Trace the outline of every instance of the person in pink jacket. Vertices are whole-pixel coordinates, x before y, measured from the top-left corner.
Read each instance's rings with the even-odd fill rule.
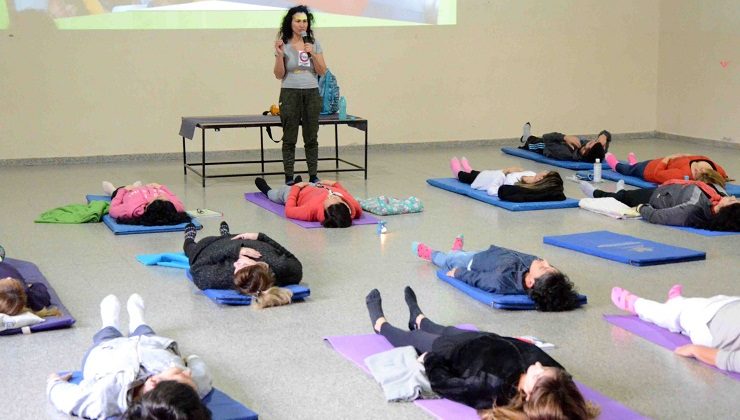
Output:
[[[116,188],[109,182],[103,181],[103,189],[106,193],[111,195],[111,201],[109,213],[118,223],[149,226],[174,225],[190,222],[190,218],[185,212],[184,206],[180,199],[165,186],[155,183],[143,185],[139,182],[129,185]]]

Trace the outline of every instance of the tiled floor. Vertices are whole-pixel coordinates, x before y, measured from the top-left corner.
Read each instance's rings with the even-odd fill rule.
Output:
[[[686,295],[739,294],[740,236],[709,238],[639,221],[619,221],[577,209],[513,213],[427,186],[425,178],[449,176],[448,159],[453,154],[468,156],[475,168],[496,168],[515,165],[542,171],[546,166],[501,154],[497,145],[454,149],[441,147],[395,151],[371,150],[369,179],[365,181],[360,174],[339,174],[339,179],[358,197],[383,195],[420,197],[426,206],[423,214],[387,217],[389,233],[378,238],[372,225],[340,230],[301,229],[243,200],[244,191],[255,191],[252,178],[227,178],[208,181],[204,190],[195,175],[184,176],[178,162],[150,162],[33,167],[0,167],[0,243],[12,257],[36,262],[78,321],[72,329],[0,338],[0,394],[5,396],[0,417],[10,419],[60,418],[44,397],[45,381],[49,372],[78,368],[81,357],[99,326],[98,301],[110,292],[124,299],[134,291],[145,297],[149,322],[158,333],[176,338],[184,354],[201,354],[212,369],[215,385],[268,419],[309,418],[354,418],[358,419],[429,418],[412,404],[385,403],[379,385],[324,344],[321,336],[371,332],[363,296],[375,286],[382,292],[389,320],[403,326],[408,318],[401,291],[406,284],[415,287],[422,307],[430,317],[444,323],[473,323],[484,329],[508,335],[534,335],[558,345],[550,353],[579,380],[647,416],[658,418],[731,418],[738,415],[740,384],[692,360],[682,359],[657,346],[605,323],[600,315],[619,312],[610,304],[609,291],[616,284],[648,297],[661,300],[672,283],[684,283]],[[260,311],[244,307],[218,307],[196,291],[179,270],[139,266],[134,255],[180,250],[182,233],[113,236],[104,225],[53,225],[32,223],[41,212],[60,205],[83,202],[85,193],[99,193],[103,178],[120,184],[139,179],[167,184],[192,209],[205,207],[223,212],[233,231],[264,231],[294,252],[303,261],[305,282],[311,286],[312,295],[308,302]],[[568,313],[508,312],[489,309],[435,279],[433,266],[414,257],[409,246],[414,239],[447,248],[457,233],[465,233],[467,250],[495,243],[544,257],[567,273],[589,299],[587,308]],[[707,261],[638,268],[542,244],[542,236],[603,229],[707,251]],[[611,148],[620,158],[633,149],[643,159],[679,152],[705,153],[722,163],[731,175],[740,177],[740,151],[658,139],[616,140]],[[199,235],[217,235],[219,218],[210,218]],[[581,197],[577,184],[566,181],[566,196]]]

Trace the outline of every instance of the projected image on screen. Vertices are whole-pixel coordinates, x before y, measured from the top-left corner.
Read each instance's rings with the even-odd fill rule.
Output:
[[[9,21],[8,12],[5,0],[0,0],[0,30],[7,29],[9,25]]]
[[[456,0],[309,0],[297,1],[275,0],[6,0],[13,4],[17,13],[26,11],[45,12],[53,19],[59,29],[165,29],[276,28],[287,8],[304,3],[310,7],[323,27],[394,26],[456,24]]]

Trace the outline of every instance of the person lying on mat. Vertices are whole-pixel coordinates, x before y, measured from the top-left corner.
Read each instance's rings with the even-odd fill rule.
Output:
[[[654,183],[661,184],[672,179],[684,180],[686,176],[692,180],[700,180],[700,175],[705,174],[714,179],[723,187],[729,178],[723,167],[706,156],[683,154],[675,154],[664,157],[646,161],[638,162],[634,153],[629,152],[627,164],[621,162],[611,153],[607,153],[605,157],[606,162],[614,171],[624,175],[636,177]]]
[[[519,140],[525,144],[518,148],[541,154],[546,157],[558,160],[570,161],[595,162],[596,159],[603,161],[606,151],[608,151],[611,140],[611,136],[610,132],[606,130],[602,130],[599,134],[596,139],[589,139],[582,136],[566,135],[556,132],[544,134],[541,138],[530,135],[531,127],[530,123],[526,123],[523,128],[523,135]]]
[[[422,243],[414,242],[411,247],[416,255],[447,271],[447,275],[462,281],[467,284],[491,293],[528,295],[534,302],[537,310],[544,311],[566,311],[578,308],[578,295],[568,277],[546,261],[535,256],[492,245],[487,250],[472,252],[463,251],[463,237],[457,236],[449,253],[437,251]]]
[[[103,181],[103,189],[105,193],[111,196],[111,202],[108,214],[122,224],[152,226],[174,225],[189,222],[190,218],[185,212],[184,206],[180,199],[165,186],[155,183],[143,185],[138,181],[133,184],[116,188],[109,181]]]
[[[264,179],[259,177],[255,179],[256,187],[272,201],[285,206],[285,216],[294,219],[308,221],[317,221],[327,228],[344,228],[352,226],[352,220],[360,217],[363,209],[353,196],[337,181],[321,180],[317,183],[298,182],[291,186],[283,185],[275,189],[271,188]]]
[[[195,242],[196,232],[195,225],[189,224],[185,229],[184,253],[188,256],[193,281],[199,289],[234,289],[244,295],[256,295],[256,308],[263,308],[291,303],[292,292],[282,287],[300,283],[302,276],[302,264],[290,251],[263,233],[244,233],[237,235],[231,235],[227,222],[220,222],[220,236],[210,236]]]
[[[424,366],[433,391],[444,397],[477,408],[482,419],[507,418],[527,418],[536,414],[538,418],[571,419],[593,419],[598,415],[599,409],[584,399],[569,373],[556,361],[535,345],[512,337],[505,337],[489,332],[463,330],[450,326],[438,325],[425,316],[419,307],[414,291],[408,285],[403,293],[410,312],[408,327],[410,331],[405,331],[390,324],[384,316],[380,292],[375,288],[366,296],[366,303],[374,331],[384,337],[395,347],[413,346],[420,355],[419,360]]]
[[[740,372],[740,310],[740,297],[719,295],[708,298],[687,298],[682,296],[682,286],[678,284],[669,289],[667,302],[662,303],[639,297],[622,288],[614,287],[611,294],[612,301],[618,308],[637,315],[643,320],[675,332],[689,336],[693,343],[678,347],[675,351],[678,355],[697,358],[701,361],[715,366],[720,369],[733,372]]]
[[[63,413],[86,418],[107,418],[124,414],[124,418],[143,418],[132,415],[157,402],[162,410],[171,410],[182,415],[171,418],[210,419],[210,412],[201,401],[212,389],[212,380],[206,365],[200,357],[193,355],[184,358],[180,355],[177,344],[174,340],[156,335],[144,319],[144,301],[140,295],[132,294],[127,301],[127,309],[129,316],[129,337],[123,337],[119,323],[120,302],[116,296],[108,295],[100,303],[102,327],[93,338],[93,345],[84,356],[82,364],[83,378],[79,384],[69,383],[71,374],[62,375],[55,373],[50,374],[47,380],[47,394],[52,404]]]
[[[449,161],[453,176],[463,183],[470,185],[473,189],[485,191],[488,195],[497,196],[506,201],[560,201],[565,200],[563,180],[557,171],[545,171],[537,173],[530,171],[526,171],[518,167],[512,167],[499,170],[485,170],[481,171],[473,170],[465,156],[460,159],[454,157]]]
[[[14,316],[29,311],[42,318],[53,316],[61,316],[61,312],[55,307],[51,305],[51,297],[45,284],[36,282],[28,283],[17,269],[5,261],[0,261],[0,314]]]
[[[683,226],[718,231],[729,231],[736,232],[740,231],[740,204],[736,197],[727,195],[726,191],[718,184],[700,181],[680,180],[670,180],[655,188],[646,188],[631,190],[620,190],[614,193],[603,191],[584,181],[580,183],[582,190],[586,196],[595,198],[612,197],[630,207],[635,207],[643,219],[651,223],[678,226]],[[702,179],[707,179],[705,174],[701,174]]]

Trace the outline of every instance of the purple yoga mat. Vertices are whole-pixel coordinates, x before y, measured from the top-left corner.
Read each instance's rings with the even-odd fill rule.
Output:
[[[255,204],[277,215],[305,228],[321,228],[322,226],[320,222],[312,222],[294,219],[286,218],[284,206],[269,200],[266,195],[260,192],[253,192],[251,193],[245,193],[244,196],[246,200]],[[363,211],[360,217],[352,222],[353,226],[360,225],[376,224],[380,221],[375,217],[364,211]]]
[[[45,318],[44,322],[29,327],[32,332],[38,332],[69,327],[76,322],[75,320],[60,300],[54,289],[40,271],[36,265],[30,262],[15,259],[5,258],[5,262],[17,269],[27,283],[31,283],[36,282],[45,284],[50,295],[52,305],[56,306],[62,313],[62,316],[54,316]],[[19,328],[15,328],[0,332],[0,336],[18,334],[23,330]]]
[[[603,318],[609,323],[616,326],[633,333],[653,343],[672,351],[681,345],[691,344],[690,338],[679,333],[675,333],[651,323],[641,320],[637,315],[604,315]],[[711,365],[704,364],[736,380],[740,381],[740,373],[724,371]]]
[[[324,338],[336,351],[369,374],[368,370],[364,363],[365,358],[374,354],[392,349],[393,347],[384,337],[378,334],[365,334],[367,335],[344,336],[328,336]],[[434,399],[426,400],[418,399],[414,403],[421,408],[436,418],[444,420],[470,420],[479,418],[475,409],[465,405],[446,399]],[[584,397],[600,407],[601,411],[600,420],[640,420],[646,418],[621,404],[590,388],[580,383],[576,382]],[[476,330],[475,325],[465,324],[456,327],[471,330]]]

